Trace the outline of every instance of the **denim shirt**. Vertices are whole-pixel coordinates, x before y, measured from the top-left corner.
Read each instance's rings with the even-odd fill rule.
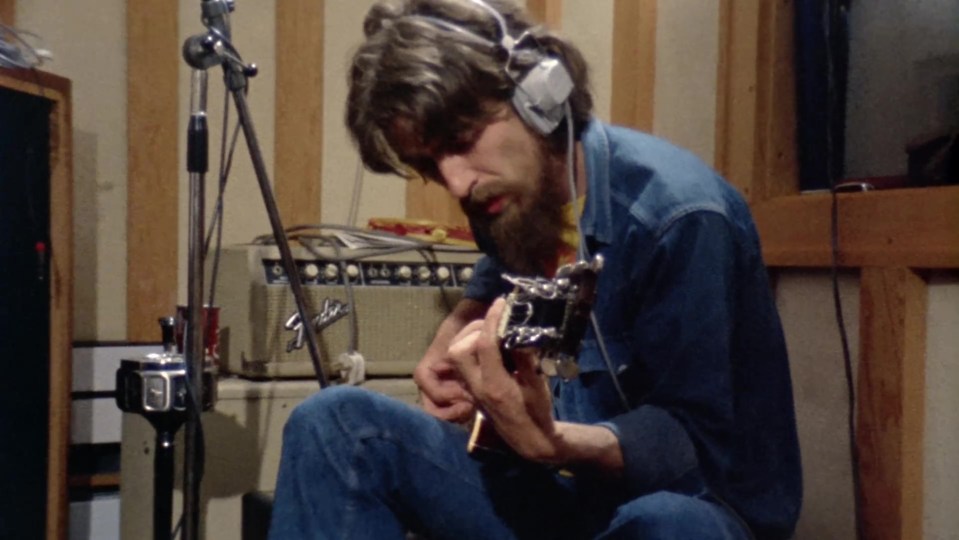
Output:
[[[801,504],[801,471],[789,369],[783,334],[760,251],[759,238],[746,204],[734,188],[693,155],[653,136],[595,121],[589,123],[581,137],[587,174],[587,196],[581,224],[588,251],[605,257],[593,310],[612,365],[629,403],[625,408],[614,387],[593,328],[587,332],[578,355],[581,375],[572,381],[553,380],[554,402],[557,418],[580,423],[602,423],[618,436],[625,462],[624,482],[632,496],[677,488],[686,479],[695,475],[749,524],[757,538],[785,538],[791,536]],[[465,293],[467,297],[489,301],[508,290],[493,246],[485,239],[478,239],[485,252]]]

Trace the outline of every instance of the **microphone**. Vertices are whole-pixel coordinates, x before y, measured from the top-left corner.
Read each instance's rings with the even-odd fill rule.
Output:
[[[231,34],[229,18],[229,13],[233,11],[235,7],[235,0],[202,0],[201,4],[202,14],[202,22],[211,32],[228,41],[231,41]]]

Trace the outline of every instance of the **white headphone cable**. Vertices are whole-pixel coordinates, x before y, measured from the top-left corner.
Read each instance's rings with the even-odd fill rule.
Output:
[[[567,170],[569,186],[579,241],[577,249],[579,260],[588,261],[589,254],[585,242],[585,238],[580,221],[580,216],[576,216],[575,210],[577,194],[576,189],[574,159],[575,161],[575,143],[573,131],[574,126],[571,107],[567,99],[564,106],[567,130]],[[609,356],[607,348],[594,311],[590,311],[590,321],[604,362],[619,398],[625,410],[629,411],[629,401],[623,390]]]

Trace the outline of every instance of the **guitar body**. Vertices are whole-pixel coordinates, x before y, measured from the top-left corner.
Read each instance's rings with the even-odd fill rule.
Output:
[[[523,348],[535,348],[539,350],[541,370],[548,376],[559,376],[567,380],[574,378],[579,374],[576,359],[580,344],[588,326],[599,272],[602,268],[603,258],[597,254],[590,262],[580,261],[560,267],[552,280],[541,278],[526,278],[503,275],[515,288],[506,298],[506,307],[497,332],[502,356],[507,369],[512,372],[511,350]],[[480,410],[476,415],[467,448],[468,452],[483,451],[509,454],[513,451],[498,435]]]

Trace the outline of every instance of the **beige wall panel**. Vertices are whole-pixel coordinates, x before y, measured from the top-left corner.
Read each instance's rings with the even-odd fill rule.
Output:
[[[610,105],[612,82],[612,58],[613,36],[611,29],[613,25],[613,0],[593,0],[586,2],[579,0],[564,0],[562,11],[563,19],[560,34],[569,39],[583,52],[590,69],[590,80],[594,101],[594,113],[597,118],[608,121],[610,117]]]
[[[956,502],[959,498],[959,469],[955,463],[955,456],[959,454],[959,366],[959,340],[956,336],[956,330],[959,326],[959,272],[942,272],[934,275],[929,281],[929,300],[927,317],[926,393],[923,514],[923,537],[930,539],[945,539],[953,537],[959,529],[959,514],[956,510]]]
[[[796,540],[826,538],[854,538],[852,471],[846,420],[847,398],[841,344],[833,306],[830,275],[828,271],[807,271],[777,270],[776,297],[784,329],[790,361],[803,469],[804,499],[796,534]],[[859,345],[859,279],[856,272],[844,272],[840,277],[840,292],[854,374],[856,370]]]
[[[127,192],[125,0],[81,0],[66,2],[55,0],[19,1],[16,8],[17,26],[38,33],[54,56],[54,60],[43,65],[43,69],[70,79],[73,86],[74,200],[74,320],[75,340],[121,340],[126,338],[126,211]]]
[[[348,221],[359,157],[353,146],[344,123],[345,107],[347,92],[347,71],[352,54],[362,41],[362,20],[374,0],[326,0],[326,30],[324,70],[324,87],[326,94],[324,109],[324,121],[322,215],[325,223],[344,224]],[[363,171],[356,225],[363,226],[370,217],[403,217],[405,213],[405,197],[406,182],[392,175],[380,175]]]
[[[712,163],[715,149],[716,88],[719,38],[719,2],[704,2],[697,0],[672,0],[657,3],[656,75],[653,132],[693,152],[708,163]]]
[[[248,99],[263,156],[272,178],[274,144],[273,127],[275,93],[274,0],[262,0],[254,2],[238,2],[231,18],[233,41],[247,63],[255,63],[259,68],[259,74],[250,80]],[[270,226],[242,131],[238,139],[225,197],[224,244],[247,242],[256,236],[270,232]],[[186,303],[187,282],[189,183],[186,168],[186,151],[185,136],[189,114],[191,71],[186,62],[181,62],[180,81],[180,135],[179,162],[180,202],[179,211],[178,302]],[[208,102],[210,157],[210,170],[206,178],[206,221],[212,217],[217,190],[221,133],[225,91],[221,68],[216,68],[209,71]],[[181,42],[189,36],[206,31],[200,20],[200,4],[194,0],[180,0],[180,15],[179,24]],[[230,136],[238,118],[231,97],[229,101]]]

